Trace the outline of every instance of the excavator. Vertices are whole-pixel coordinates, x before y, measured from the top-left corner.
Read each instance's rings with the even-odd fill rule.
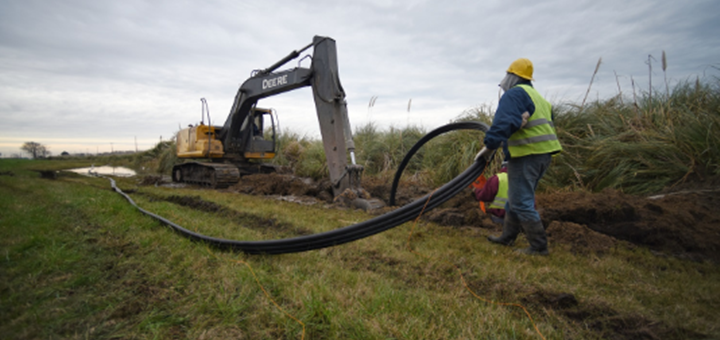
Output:
[[[335,41],[330,37],[315,36],[310,44],[292,52],[268,68],[253,71],[250,77],[240,86],[229,114],[223,126],[214,126],[210,123],[209,110],[207,110],[208,124],[203,124],[208,103],[202,98],[203,114],[200,124],[180,130],[176,135],[177,157],[186,162],[173,166],[172,181],[204,185],[214,188],[225,188],[239,182],[242,176],[257,173],[268,173],[274,170],[273,166],[262,162],[274,158],[277,146],[276,133],[276,114],[274,110],[257,107],[258,100],[311,85],[333,192],[336,198],[343,195],[356,199],[369,199],[369,195],[360,187],[360,179],[364,168],[356,163],[353,142],[344,91],[339,80],[336,47]],[[313,51],[312,56],[301,57],[297,67],[281,71],[275,71],[311,47]],[[310,68],[300,67],[300,63],[306,58],[311,58]]]

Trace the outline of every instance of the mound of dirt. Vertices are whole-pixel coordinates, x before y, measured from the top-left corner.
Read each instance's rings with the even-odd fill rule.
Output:
[[[568,244],[572,252],[581,253],[591,252],[603,253],[616,245],[618,240],[626,241],[638,246],[646,247],[661,254],[676,256],[696,261],[708,260],[720,264],[720,208],[720,190],[705,188],[698,190],[687,190],[650,197],[630,195],[609,189],[599,193],[575,192],[562,192],[537,195],[537,204],[551,244]],[[447,226],[475,226],[499,232],[502,228],[491,221],[488,215],[482,213],[468,189],[432,211],[425,212],[423,218]],[[413,193],[407,193],[401,184],[397,197],[420,197],[431,190],[412,187]],[[411,202],[411,198],[399,202]]]
[[[395,196],[395,204],[398,206],[403,206],[412,202],[417,199],[430,193],[433,190],[414,181],[400,181]],[[392,186],[392,179],[364,177],[362,180],[362,187],[369,192],[372,197],[380,199],[387,203],[389,203]]]
[[[316,182],[309,178],[303,178],[286,174],[271,173],[269,174],[256,174],[245,176],[236,184],[226,189],[231,191],[254,195],[268,195],[291,196],[299,197],[302,196],[311,196],[323,201],[330,203],[333,199],[332,190],[329,181]]]
[[[672,195],[666,195],[654,199],[624,194],[610,189],[599,193],[573,192],[565,193],[541,194],[537,196],[538,204],[542,209],[541,215],[546,226],[551,226],[554,221],[584,225],[596,232],[639,245],[648,247],[653,250],[696,260],[708,259],[720,263],[720,212],[717,208],[720,204],[720,191],[690,192]]]
[[[720,263],[720,211],[720,190],[706,187],[683,187],[682,191],[660,195],[651,198],[624,194],[618,191],[608,190],[599,193],[577,192],[562,192],[537,195],[537,204],[551,243],[570,245],[571,251],[580,253],[591,252],[601,253],[613,247],[619,239],[657,252],[698,261],[707,260]],[[314,201],[332,204],[333,200],[331,187],[328,180],[316,181],[287,174],[272,173],[244,176],[239,183],[226,190],[255,195],[276,196],[280,199],[307,204]],[[471,226],[500,231],[502,227],[492,222],[488,215],[481,212],[469,188],[436,209],[424,212],[422,218],[446,226]],[[413,182],[401,182],[396,193],[396,206],[403,206],[430,193],[432,189]],[[389,202],[391,180],[366,177],[362,185],[373,197]],[[393,207],[386,207],[374,213],[380,214],[393,210]]]
[[[551,243],[566,244],[571,247],[571,251],[579,253],[591,252],[602,253],[615,246],[618,240],[626,241],[638,246],[646,247],[659,253],[697,261],[708,260],[720,264],[720,208],[720,190],[706,188],[694,191],[687,190],[651,197],[635,196],[608,189],[599,193],[577,192],[562,192],[537,195],[537,205]],[[424,214],[424,218],[444,226],[472,226],[485,228],[498,232],[502,230],[501,226],[492,222],[480,209],[468,189],[437,208]]]
[[[592,230],[586,226],[570,222],[552,221],[547,228],[546,231],[550,243],[563,244],[569,244],[571,252],[576,253],[586,253],[590,252],[599,253],[603,253],[617,244],[617,239]]]

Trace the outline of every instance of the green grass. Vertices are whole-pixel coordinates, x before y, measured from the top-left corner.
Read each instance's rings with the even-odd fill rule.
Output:
[[[287,312],[305,324],[305,339],[540,339],[528,318],[519,307],[497,305],[474,298],[465,288],[455,267],[459,268],[469,286],[477,295],[493,301],[524,304],[546,339],[598,339],[610,336],[617,322],[640,319],[669,331],[662,333],[664,338],[679,339],[691,337],[684,329],[720,337],[717,283],[720,277],[717,265],[655,256],[646,250],[621,246],[604,255],[576,254],[556,245],[548,258],[525,257],[488,243],[484,229],[440,227],[423,221],[416,226],[411,242],[420,257],[406,249],[411,223],[346,245],[307,252],[273,256],[253,256],[217,250],[185,238],[139,212],[111,189],[107,180],[64,173],[56,180],[41,179],[32,169],[59,169],[78,165],[56,161],[1,160],[0,169],[0,245],[0,334],[11,339],[172,339],[176,338],[207,339],[229,338],[246,339],[301,338],[303,327],[276,307],[257,284],[250,270],[238,261],[247,261],[265,290]],[[295,230],[327,231],[370,218],[365,212],[302,206],[282,201],[211,190],[138,187],[135,179],[119,179],[119,186],[143,207],[199,232],[218,237],[261,240],[292,236]],[[580,304],[572,309],[588,314],[580,321],[567,317],[568,310],[553,308],[536,298],[540,293],[573,293]],[[227,208],[223,213],[209,213],[167,202],[168,196],[195,196]],[[264,227],[261,222],[271,219],[281,228]]]
[[[305,324],[305,339],[540,339],[524,310],[481,300],[524,304],[546,339],[598,339],[614,337],[623,327],[636,331],[635,337],[678,339],[697,338],[699,333],[720,338],[720,293],[716,290],[720,275],[717,265],[656,256],[644,249],[619,246],[605,254],[575,254],[562,245],[552,245],[549,258],[529,258],[486,242],[487,230],[475,228],[448,228],[421,221],[412,236],[412,246],[421,256],[407,250],[410,223],[371,237],[337,247],[296,254],[272,256],[253,256],[217,250],[188,240],[133,208],[111,189],[107,180],[65,173],[55,180],[41,179],[37,171],[105,164],[124,165],[166,174],[175,160],[172,142],[161,143],[151,150],[134,155],[46,160],[0,160],[0,334],[10,339],[175,339],[252,339],[301,338],[304,327],[275,306],[256,282],[256,277],[282,309]],[[637,103],[622,96],[582,106],[556,104],[556,126],[565,152],[556,156],[541,184],[541,189],[596,191],[611,188],[643,195],[686,182],[720,175],[720,94],[718,80],[710,83],[681,83],[667,94],[640,95]],[[303,205],[213,190],[139,187],[136,179],[119,179],[119,186],[144,208],[206,235],[241,240],[265,240],[331,230],[372,218],[363,212]],[[430,187],[443,183],[465,169],[481,146],[482,133],[461,130],[436,138],[419,151],[404,174]],[[407,151],[426,131],[417,127],[393,128],[383,132],[370,123],[355,130],[358,162],[366,167],[366,175],[389,180]],[[281,133],[277,163],[291,167],[298,175],[320,179],[328,176],[321,142],[291,133]],[[171,196],[190,196],[225,207],[222,212],[210,213],[172,203]],[[490,109],[482,107],[463,112],[456,120],[492,121]],[[562,309],[546,301],[560,293],[574,294],[579,305]],[[469,288],[483,299],[477,299],[463,286],[458,268]],[[243,263],[252,266],[255,276]]]

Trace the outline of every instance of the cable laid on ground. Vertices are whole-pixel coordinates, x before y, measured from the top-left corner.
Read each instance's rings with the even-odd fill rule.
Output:
[[[368,237],[395,227],[412,220],[419,215],[421,211],[433,209],[456,195],[473,182],[483,172],[488,164],[481,158],[461,174],[435,191],[432,196],[427,195],[411,203],[383,215],[352,225],[326,232],[310,235],[284,239],[261,241],[247,241],[231,240],[212,237],[197,233],[184,228],[160,216],[141,208],[126,194],[119,189],[113,179],[109,178],[112,188],[128,200],[132,205],[145,214],[152,217],[169,226],[184,236],[193,240],[202,241],[222,249],[238,250],[251,254],[279,254],[301,252],[335,246]],[[487,131],[487,125],[480,123],[484,127],[483,131]]]

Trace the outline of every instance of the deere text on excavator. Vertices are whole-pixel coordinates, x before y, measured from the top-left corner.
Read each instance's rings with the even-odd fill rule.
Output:
[[[276,117],[273,110],[256,107],[258,100],[311,85],[334,197],[348,195],[364,199],[370,196],[359,186],[363,168],[355,162],[354,145],[348,115],[344,91],[339,80],[335,40],[328,37],[315,36],[312,43],[291,53],[266,69],[253,71],[250,77],[240,86],[229,114],[223,126],[212,126],[208,115],[208,126],[203,121],[198,125],[183,129],[177,133],[177,157],[186,162],[173,166],[172,181],[204,185],[216,188],[225,188],[239,182],[242,175],[272,172],[274,167],[261,161],[274,158],[276,151]],[[296,57],[313,46],[310,68],[297,67],[282,71],[274,71]],[[204,119],[207,103],[202,98]]]

